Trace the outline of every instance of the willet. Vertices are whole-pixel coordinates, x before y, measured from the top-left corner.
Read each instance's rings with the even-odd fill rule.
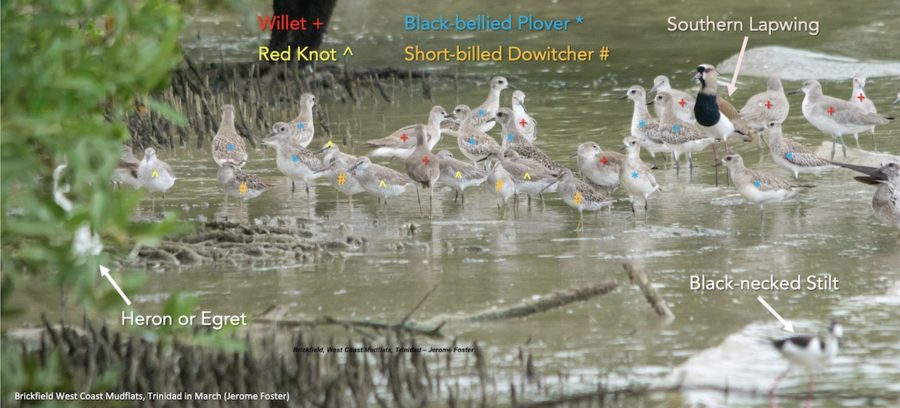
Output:
[[[639,200],[643,200],[645,213],[648,209],[648,199],[655,191],[662,191],[655,178],[649,166],[640,159],[640,147],[636,138],[630,136],[623,139],[623,150],[627,151],[620,174],[620,183],[628,194],[631,204],[632,213],[635,214],[635,208],[634,203]]]
[[[750,126],[757,129],[766,127],[769,122],[783,123],[789,114],[789,102],[785,94],[780,78],[777,76],[770,76],[767,81],[767,88],[765,92],[758,93],[749,98],[739,113],[740,117]],[[758,139],[758,147],[762,149],[764,138],[760,136]]]
[[[420,124],[415,126],[414,133],[417,141],[415,149],[406,160],[405,164],[407,174],[411,180],[417,183],[416,188],[417,198],[421,212],[421,202],[418,190],[418,184],[429,191],[429,215],[433,215],[433,187],[441,174],[439,161],[432,153],[429,145],[424,142],[427,137],[425,126]]]
[[[853,90],[849,100],[853,104],[859,107],[864,111],[870,113],[877,113],[877,110],[873,102],[865,95],[866,76],[858,75],[853,78]],[[874,149],[877,150],[877,143],[875,137],[874,126],[868,129],[872,133]],[[857,148],[861,149],[859,144],[858,133],[853,134]]]
[[[356,161],[348,170],[348,171],[358,182],[362,189],[369,193],[374,195],[381,201],[387,204],[387,199],[404,193],[411,180],[403,174],[387,167],[372,163],[370,158],[365,156],[360,156]]]
[[[261,143],[274,147],[276,151],[276,165],[280,172],[290,178],[292,182],[291,193],[295,192],[294,181],[300,181],[304,183],[308,201],[310,197],[309,183],[323,174],[318,171],[324,168],[323,164],[312,152],[301,145],[291,132],[289,125],[283,125],[274,132],[270,133]]]
[[[510,174],[503,167],[498,157],[490,157],[488,160],[488,176],[486,184],[497,199],[498,207],[501,211],[501,215],[504,214],[507,207],[507,202],[509,198],[516,194],[515,184]]]
[[[774,162],[779,166],[793,173],[795,180],[799,181],[799,174],[804,173],[818,173],[834,166],[824,159],[819,157],[810,149],[789,138],[784,137],[782,127],[779,122],[769,122],[762,134],[768,138],[769,149]]]
[[[490,82],[490,90],[487,98],[481,105],[472,110],[471,121],[473,128],[485,133],[489,131],[495,126],[495,122],[492,120],[500,106],[500,98],[501,92],[509,86],[507,79],[501,76],[494,76]]]
[[[514,151],[521,157],[535,161],[548,170],[552,172],[558,172],[565,168],[560,165],[539,148],[530,143],[522,133],[515,121],[515,116],[513,111],[508,108],[504,107],[499,109],[496,115],[497,121],[500,122],[502,130],[502,148],[506,150]]]
[[[500,151],[500,145],[492,138],[483,132],[475,128],[472,122],[472,113],[470,108],[465,105],[459,105],[454,110],[454,117],[458,120],[460,125],[457,137],[457,143],[460,150],[466,157],[474,163],[479,162],[489,155]],[[491,123],[495,122],[492,119]]]
[[[583,230],[584,222],[583,211],[597,211],[604,207],[610,206],[613,202],[610,198],[587,183],[575,177],[570,170],[565,170],[559,175],[555,184],[559,195],[566,204],[579,212],[579,221],[575,231],[579,232]]]
[[[811,401],[813,391],[815,371],[825,365],[838,354],[840,342],[843,335],[843,326],[832,320],[826,336],[816,336],[804,335],[791,337],[773,341],[773,345],[783,357],[791,363],[790,367],[776,379],[770,391],[770,397],[774,398],[775,392],[780,381],[785,378],[794,366],[801,366],[807,369],[809,373],[808,394]]]
[[[576,154],[576,160],[578,168],[582,176],[594,185],[605,187],[611,192],[617,188],[619,184],[619,175],[621,171],[621,167],[625,159],[623,155],[617,152],[605,151],[595,142],[584,142],[578,146]]]
[[[453,186],[456,190],[456,194],[454,201],[458,200],[458,196],[462,196],[462,201],[464,204],[464,190],[469,187],[478,186],[484,183],[488,176],[486,172],[475,165],[455,159],[450,151],[446,150],[441,150],[437,155],[441,172],[441,183],[447,184]]]
[[[650,153],[653,160],[653,166],[656,167],[656,154],[661,153],[666,154],[672,152],[659,138],[659,124],[657,119],[654,119],[647,109],[646,93],[643,87],[636,85],[628,88],[625,94],[619,99],[632,101],[634,106],[630,132],[631,136],[636,138],[641,146]]]
[[[796,185],[777,177],[746,168],[742,158],[739,154],[732,152],[727,152],[722,161],[716,165],[724,165],[730,168],[730,176],[735,186],[744,198],[760,207],[760,217],[761,227],[764,222],[764,205],[773,202],[779,202],[796,197],[799,192],[798,187],[814,187],[810,185]]]
[[[245,143],[242,137],[237,131],[234,125],[235,115],[233,105],[224,105],[222,108],[222,118],[217,132],[212,141],[212,154],[214,159],[218,166],[222,166],[224,162],[228,161],[242,166],[248,159]]]
[[[516,90],[512,93],[511,104],[515,124],[519,125],[518,128],[525,139],[530,143],[534,143],[536,139],[536,133],[537,123],[535,119],[528,114],[525,108],[525,93],[520,90]]]
[[[663,91],[669,93],[677,103],[674,108],[677,119],[691,123],[695,122],[694,114],[695,98],[685,92],[672,88],[668,77],[664,75],[658,75],[653,82],[653,86],[649,92],[650,94]]]
[[[689,173],[692,179],[693,160],[692,154],[703,150],[708,146],[715,143],[715,139],[708,133],[691,123],[679,120],[674,113],[675,100],[668,92],[659,91],[653,103],[659,112],[659,140],[672,152],[676,165],[676,176],[680,171],[680,158],[681,154],[687,154],[689,161]]]
[[[414,150],[416,146],[416,138],[414,130],[417,125],[409,125],[397,130],[390,135],[379,139],[372,140],[365,142],[370,146],[376,149],[369,154],[372,157],[396,157],[405,160]],[[434,106],[430,111],[426,128],[427,139],[429,149],[433,149],[440,140],[441,136],[441,123],[448,115],[446,111],[440,106]]]
[[[805,94],[802,104],[802,110],[805,118],[815,127],[821,131],[831,135],[833,139],[831,157],[833,161],[837,141],[840,140],[844,156],[846,158],[846,146],[843,140],[843,135],[864,132],[874,125],[891,123],[893,118],[883,116],[876,113],[865,112],[859,107],[848,101],[824,95],[820,83],[815,80],[807,80],[800,89],[790,92],[794,94],[802,92]]]
[[[142,187],[151,193],[161,192],[165,201],[165,193],[174,185],[176,178],[172,169],[167,163],[159,159],[155,149],[151,147],[146,149],[143,158],[138,166],[137,173],[137,177],[140,182]],[[155,208],[155,200],[153,200],[153,208]]]
[[[127,145],[121,146],[120,158],[114,171],[111,178],[112,183],[116,186],[123,184],[128,185],[136,189],[141,187],[141,182],[138,178],[138,172],[137,172],[140,162],[134,155],[131,147]]]
[[[900,229],[900,163],[894,162],[887,163],[878,168],[834,162],[836,165],[862,173],[867,175],[865,177],[861,176],[854,177],[854,179],[865,184],[877,186],[876,192],[872,200],[872,207],[875,215],[879,220]]]

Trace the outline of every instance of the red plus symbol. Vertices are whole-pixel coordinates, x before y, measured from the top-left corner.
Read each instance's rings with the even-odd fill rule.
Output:
[[[768,108],[766,109],[771,109],[771,108],[773,105],[770,100],[767,100],[767,103],[764,105]]]
[[[860,93],[857,98],[861,103],[865,98],[866,98],[863,93]]]
[[[423,156],[422,160],[423,164],[428,165],[430,161],[429,157],[426,155],[427,156]]]
[[[324,24],[324,23],[320,21],[321,20],[317,17],[315,21],[315,22],[312,23],[315,28],[319,31]]]
[[[833,114],[835,111],[833,107],[828,107],[830,108],[826,111],[830,114],[829,115],[833,116]]]
[[[603,165],[606,165],[608,163],[608,159],[607,156],[601,156],[600,161]]]
[[[523,118],[522,118],[519,123],[520,123],[522,127],[525,127],[527,123],[525,119]]]
[[[687,103],[685,99],[683,98],[681,98],[679,102],[678,102],[681,107],[683,108],[686,104]]]
[[[406,133],[403,133],[400,138],[402,141],[406,142],[408,139],[408,137]]]

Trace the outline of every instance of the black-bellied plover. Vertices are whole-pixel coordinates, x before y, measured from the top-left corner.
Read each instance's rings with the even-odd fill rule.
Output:
[[[288,125],[283,125],[263,139],[262,143],[276,148],[276,165],[280,172],[290,178],[292,182],[291,192],[293,193],[295,189],[294,181],[300,181],[304,183],[308,200],[310,196],[309,183],[323,174],[317,171],[324,169],[324,164],[309,150],[302,146],[300,142],[293,136]]]
[[[769,149],[774,162],[779,166],[793,173],[795,180],[799,181],[799,174],[804,173],[818,173],[834,166],[824,159],[819,157],[810,149],[789,138],[784,137],[782,127],[779,122],[769,122],[762,134],[768,138]]]
[[[500,152],[500,145],[492,138],[482,131],[477,129],[472,122],[472,117],[473,113],[469,107],[465,105],[459,105],[454,110],[453,115],[460,125],[457,137],[457,143],[460,150],[466,157],[474,163],[476,163],[484,159],[489,155]],[[491,123],[496,122],[491,119]]]
[[[721,161],[717,165],[725,164],[730,170],[730,176],[735,186],[744,198],[750,202],[759,205],[761,224],[764,220],[764,205],[773,202],[779,202],[796,197],[799,192],[799,187],[814,187],[810,185],[797,185],[772,175],[746,168],[743,159],[739,154],[732,152],[727,152]]]
[[[846,146],[843,140],[843,135],[863,132],[875,125],[891,123],[893,118],[883,116],[876,113],[866,112],[860,107],[848,101],[824,95],[820,83],[815,80],[807,80],[800,89],[790,92],[794,94],[802,92],[805,94],[802,104],[802,111],[806,119],[816,128],[832,136],[833,140],[831,157],[833,161],[837,141],[840,140],[844,156],[846,157]]]
[[[523,158],[532,160],[541,164],[543,167],[552,172],[558,172],[565,168],[559,164],[541,149],[534,145],[525,138],[515,121],[515,115],[511,109],[504,107],[497,111],[496,119],[501,125],[502,130],[501,134],[502,138],[501,145],[504,150],[514,151]]]
[[[493,119],[500,106],[500,97],[503,90],[510,86],[506,78],[501,76],[494,76],[489,83],[490,89],[487,98],[482,104],[472,110],[471,121],[473,128],[485,133],[491,130],[495,125]]]
[[[680,155],[687,154],[689,161],[689,173],[692,178],[693,162],[693,153],[700,152],[710,145],[715,143],[715,139],[709,133],[700,129],[697,125],[678,119],[673,110],[675,103],[674,99],[667,91],[659,91],[653,103],[659,114],[658,135],[659,139],[673,155],[676,165],[676,176],[680,171]]]
[[[644,87],[635,85],[628,88],[625,94],[618,99],[633,101],[633,112],[630,130],[631,136],[636,138],[643,149],[647,150],[650,153],[653,160],[653,167],[656,167],[656,154],[659,153],[667,154],[672,152],[659,138],[659,121],[651,116],[647,107],[647,97]]]
[[[229,161],[235,164],[242,165],[247,161],[248,157],[245,142],[242,137],[237,131],[234,124],[235,116],[235,110],[233,105],[224,105],[222,108],[222,116],[218,130],[212,141],[212,154],[217,165],[221,166],[224,162]]]
[[[655,192],[662,191],[653,174],[649,166],[640,159],[640,146],[636,138],[630,136],[623,139],[623,150],[627,151],[622,165],[622,169],[619,174],[620,180],[620,184],[626,191],[629,197],[633,214],[635,213],[635,202],[642,199],[644,210],[648,210],[648,198]]]

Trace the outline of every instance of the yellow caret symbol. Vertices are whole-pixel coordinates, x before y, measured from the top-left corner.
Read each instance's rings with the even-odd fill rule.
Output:
[[[582,203],[583,199],[583,197],[581,193],[579,192],[575,192],[573,198],[573,200],[576,205],[580,205]]]
[[[383,189],[386,188],[387,188],[387,186],[384,180],[382,179],[379,184],[379,187]]]
[[[159,176],[158,170],[154,169],[151,174],[151,177],[156,178],[160,177]]]
[[[495,186],[496,192],[500,192],[503,188],[504,183],[502,179],[496,181]]]
[[[531,177],[529,173],[527,172],[525,172],[523,178],[525,180],[531,180]]]
[[[242,181],[239,186],[239,194],[242,196],[246,194],[248,189],[248,186],[246,181]]]
[[[337,183],[340,185],[344,185],[346,181],[346,175],[344,172],[340,172],[337,178]]]
[[[334,146],[334,145],[333,141],[329,140],[325,145],[326,148],[330,148]]]
[[[463,178],[461,173],[460,171],[456,171],[455,176],[453,176],[457,179],[461,179]]]

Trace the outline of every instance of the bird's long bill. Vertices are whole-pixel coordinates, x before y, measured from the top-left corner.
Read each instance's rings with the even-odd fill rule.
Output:
[[[315,154],[319,154],[325,152],[327,149],[328,151],[329,146],[325,146],[315,151]]]
[[[628,95],[626,92],[626,94],[618,98],[618,99],[623,100],[624,100],[628,99]]]
[[[514,90],[519,90],[519,88],[518,88],[512,84],[508,82],[507,87]]]
[[[578,156],[578,153],[577,152],[569,156],[570,158],[574,158]]]
[[[655,99],[652,100],[646,104],[648,106],[653,105],[655,103]]]
[[[657,91],[658,87],[658,85],[654,85],[647,93],[648,95],[653,93]]]
[[[714,163],[714,167],[719,167],[723,165],[724,163],[720,160],[719,160]]]
[[[491,153],[476,161],[476,163],[481,163],[485,161],[493,155],[493,153]]]
[[[627,149],[627,145],[624,144],[620,146],[619,151],[621,152],[626,150]]]
[[[361,163],[357,163],[355,164],[349,168],[348,168],[346,172],[349,173],[351,173],[357,168],[361,165]]]
[[[541,188],[540,193],[544,193],[543,192],[559,182],[560,180],[558,177],[554,182],[549,184],[542,189]]]
[[[838,166],[859,172],[866,175],[878,180],[887,180],[887,175],[879,168],[864,166],[832,161],[831,163]]]
[[[798,94],[803,92],[803,88],[799,88],[799,89],[794,90],[787,93],[789,95],[793,95]]]

